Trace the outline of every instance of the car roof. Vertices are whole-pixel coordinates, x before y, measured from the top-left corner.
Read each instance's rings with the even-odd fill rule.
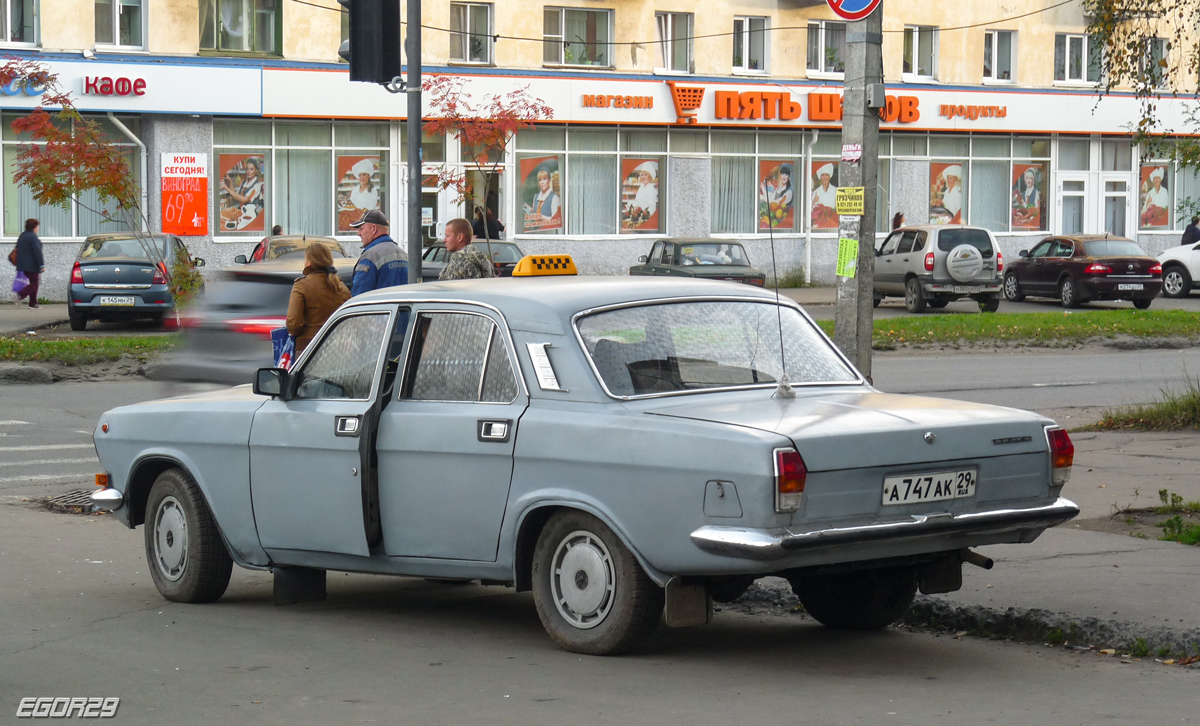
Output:
[[[269,244],[277,241],[293,243],[309,243],[340,244],[335,238],[331,237],[308,235],[280,235],[267,237]]]
[[[160,240],[165,239],[174,238],[174,235],[159,233],[153,233],[141,234],[130,232],[107,232],[105,233],[94,233],[87,236],[84,243],[87,243],[139,239],[148,237]]]
[[[933,232],[951,230],[977,230],[987,232],[986,228],[971,225],[953,224],[948,224],[944,225],[907,225],[891,232],[911,230]]]
[[[743,243],[739,240],[720,239],[706,238],[663,238],[654,241],[659,241],[676,244],[690,244],[694,245],[701,244],[715,244],[740,245]]]
[[[293,258],[264,261],[250,265],[238,265],[222,268],[220,272],[230,274],[229,279],[239,279],[260,276],[285,277],[289,279],[294,279],[302,274],[305,263],[304,259]],[[334,258],[333,263],[341,274],[357,265],[357,260],[346,258]]]
[[[1134,240],[1121,236],[1093,234],[1084,235],[1080,234],[1070,234],[1068,235],[1055,235],[1047,238],[1060,239],[1064,239],[1082,242],[1101,240],[1120,241],[1126,241],[1133,242]]]

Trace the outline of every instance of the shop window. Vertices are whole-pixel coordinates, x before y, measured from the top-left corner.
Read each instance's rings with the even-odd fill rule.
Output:
[[[435,136],[423,131],[421,149],[421,160],[426,163],[435,163],[446,162],[446,136]],[[401,161],[407,161],[407,125],[401,125]]]
[[[1176,176],[1177,186],[1176,196],[1178,205],[1175,218],[1175,229],[1180,230],[1185,229],[1189,223],[1191,217],[1200,213],[1200,169],[1180,167]]]
[[[1174,188],[1174,167],[1171,162],[1146,162],[1140,167],[1139,206],[1139,228],[1145,230],[1168,230],[1172,228],[1172,196]]]
[[[845,69],[846,45],[846,23],[831,21],[821,21],[808,23],[807,68],[810,73],[843,74]]]
[[[692,28],[693,16],[689,13],[657,12],[655,16],[656,24],[656,69],[684,72],[694,72],[692,55]]]
[[[142,13],[142,0],[95,0],[95,45],[109,45],[140,48],[143,44]]]
[[[572,234],[613,234],[617,232],[617,216],[619,189],[617,157],[611,154],[594,155],[570,154],[567,162],[569,167],[568,212],[569,225],[568,232]]]
[[[905,80],[936,80],[937,72],[938,40],[938,28],[931,26],[905,26],[904,34],[903,76]]]
[[[1013,194],[1013,181],[1010,177],[1010,163],[1006,161],[974,161],[971,165],[970,210],[969,218],[970,224],[983,227],[993,231],[1008,231],[1010,214],[1016,209]]]
[[[711,163],[712,190],[711,199],[711,227],[713,233],[752,233],[755,228],[754,202],[755,196],[755,160],[753,156],[745,157],[713,156]]]
[[[3,17],[0,17],[0,31],[3,35],[0,42],[6,43],[33,44],[37,42],[37,36],[38,0],[0,0],[3,4]]]
[[[543,44],[543,63],[554,65],[575,65],[608,67],[612,65],[610,44],[612,12],[607,10],[588,10],[572,8],[545,8],[543,15],[544,21]]]
[[[985,31],[983,70],[983,81],[1010,81],[1015,80],[1016,50],[1016,35],[1015,31]]]
[[[1067,83],[1099,83],[1101,71],[1101,48],[1099,43],[1087,35],[1077,34],[1060,34],[1055,35],[1054,72],[1055,81]]]
[[[1131,171],[1132,146],[1129,140],[1123,139],[1106,139],[1101,141],[1101,171]]]
[[[241,52],[267,54],[278,54],[280,50],[280,35],[279,0],[199,0],[200,42],[201,50],[225,52]]]
[[[734,19],[733,52],[733,68],[734,72],[763,73],[768,72],[768,35],[769,19],[762,17],[738,17]]]
[[[490,64],[492,60],[491,15],[492,5],[476,3],[450,3],[450,61],[465,63]]]
[[[1064,171],[1088,171],[1090,167],[1090,141],[1086,139],[1060,139],[1058,143],[1058,169]]]

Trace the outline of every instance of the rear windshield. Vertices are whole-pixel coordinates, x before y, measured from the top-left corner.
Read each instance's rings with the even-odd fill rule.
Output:
[[[201,301],[203,307],[211,310],[257,312],[255,313],[286,315],[293,280],[284,277],[276,278],[262,278],[240,279],[236,278],[220,280],[207,285]]]
[[[1085,253],[1089,256],[1134,256],[1143,257],[1148,255],[1139,245],[1129,240],[1093,240],[1084,242]]]
[[[950,251],[962,244],[969,244],[979,249],[985,259],[990,258],[993,252],[990,237],[985,230],[975,229],[955,229],[953,230],[941,230],[938,235],[938,248],[942,251]]]
[[[155,244],[158,248],[158,255],[166,259],[169,251],[169,239],[163,238],[150,238],[148,239],[119,239],[97,240],[86,242],[80,254],[80,259],[91,259],[95,260],[111,258],[151,259],[146,248]]]
[[[299,241],[275,241],[269,244],[267,259],[303,259],[307,245]],[[329,248],[333,259],[346,257],[339,244],[335,242],[318,242]]]
[[[858,381],[855,372],[838,356],[830,343],[796,310],[766,302],[699,301],[648,305],[596,313],[580,319],[577,328],[593,363],[608,390],[614,395],[627,396],[748,386],[776,383],[782,374],[781,339],[789,379],[793,384],[849,383]]]
[[[495,263],[502,263],[517,262],[521,259],[522,255],[519,249],[516,245],[508,244],[498,244],[493,241],[490,245],[492,261]],[[486,254],[487,253],[488,245],[486,241],[476,239],[473,244]]]
[[[704,244],[693,244],[680,246],[681,258],[680,264],[684,266],[701,265],[718,265],[749,266],[749,262],[744,250],[740,244],[730,244],[706,243]]]

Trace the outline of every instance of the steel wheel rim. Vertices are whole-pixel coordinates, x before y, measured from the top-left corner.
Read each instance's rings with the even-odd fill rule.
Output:
[[[905,293],[906,303],[908,307],[915,307],[917,300],[917,291],[915,286],[911,283],[906,286]]]
[[[1183,284],[1182,275],[1176,270],[1171,270],[1164,275],[1163,282],[1164,291],[1169,295],[1177,295],[1182,290]]]
[[[615,600],[615,569],[611,555],[602,540],[592,532],[578,530],[567,535],[556,548],[550,573],[552,596],[558,613],[572,626],[579,629],[590,629],[602,623],[610,612]]]
[[[1010,300],[1016,297],[1017,293],[1017,281],[1014,276],[1010,275],[1005,278],[1005,294]]]
[[[156,513],[154,524],[154,561],[161,575],[171,581],[178,581],[186,571],[188,543],[187,519],[180,502],[174,496],[167,496],[160,503]]]

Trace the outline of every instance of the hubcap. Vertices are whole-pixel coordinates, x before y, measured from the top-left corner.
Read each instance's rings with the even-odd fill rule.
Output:
[[[551,579],[552,594],[559,614],[575,628],[588,629],[597,626],[605,619],[613,604],[615,588],[615,573],[612,558],[604,543],[593,533],[581,530],[573,532],[562,540],[555,551]]]
[[[1164,291],[1171,295],[1177,295],[1182,289],[1182,275],[1177,271],[1173,270],[1166,273],[1163,280]]]
[[[180,579],[186,570],[188,537],[186,517],[179,501],[174,496],[167,496],[159,505],[154,524],[154,561],[161,574],[167,579],[173,581]]]

